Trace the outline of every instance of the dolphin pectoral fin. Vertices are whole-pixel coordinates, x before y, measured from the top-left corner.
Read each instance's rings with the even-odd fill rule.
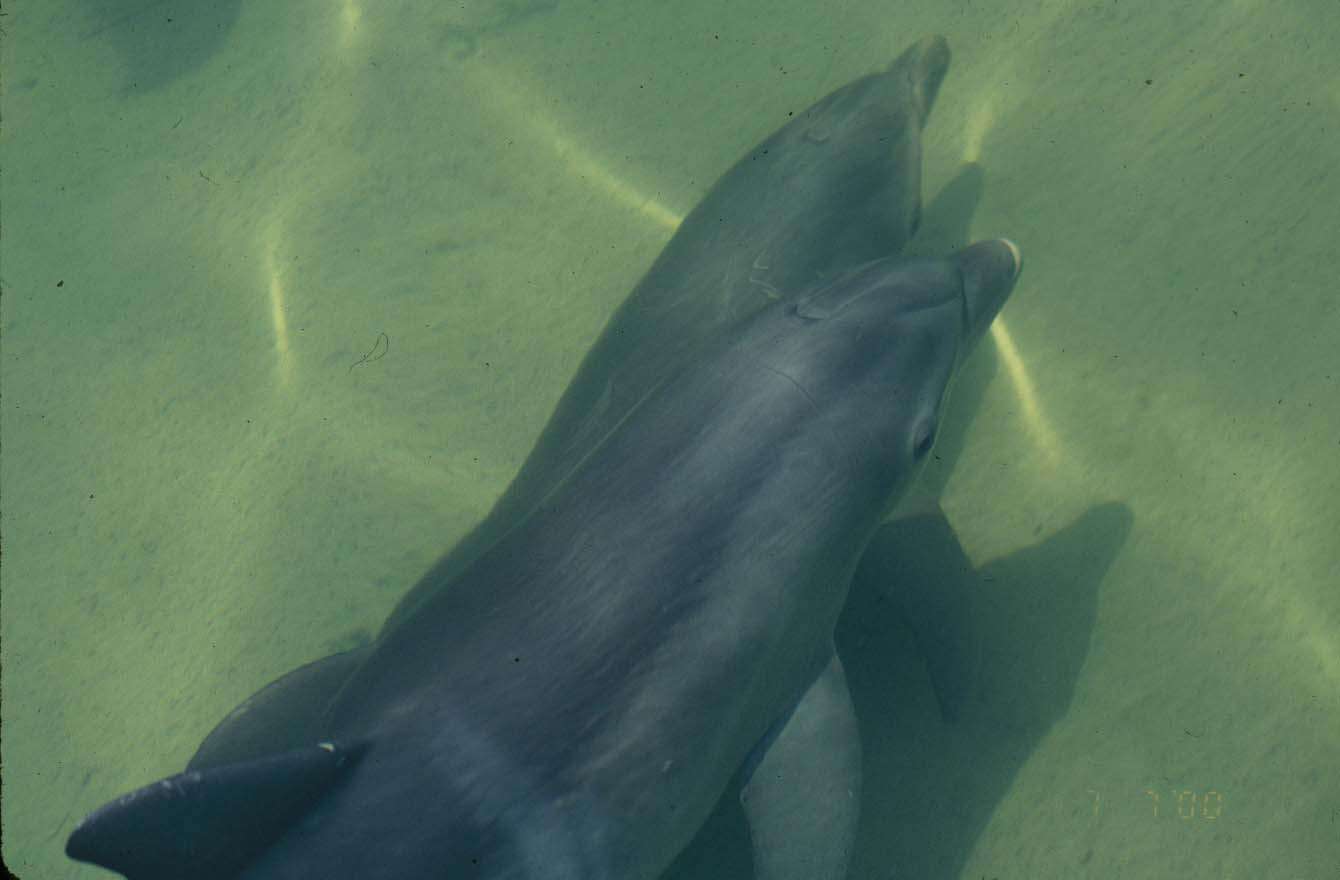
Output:
[[[325,709],[351,674],[371,650],[366,646],[329,656],[293,670],[266,686],[232,710],[206,737],[187,766],[188,770],[201,770],[245,761],[308,745],[325,737],[322,720]]]
[[[856,834],[860,803],[861,750],[858,727],[840,660],[834,653],[821,676],[810,686],[783,725],[762,742],[740,796],[750,831],[756,880],[841,880],[846,877]]]
[[[929,509],[883,524],[869,543],[853,578],[852,592],[885,594],[893,601],[912,632],[917,651],[925,663],[943,721],[952,722],[962,714],[975,684],[977,651],[972,622],[970,597],[979,577],[941,508],[936,504]]]
[[[121,873],[129,880],[173,880],[180,877],[216,880],[233,877],[275,841],[339,780],[365,750],[362,745],[347,747],[323,743],[263,758],[202,771],[188,771],[134,791],[97,810],[76,827],[66,845],[67,856]]]

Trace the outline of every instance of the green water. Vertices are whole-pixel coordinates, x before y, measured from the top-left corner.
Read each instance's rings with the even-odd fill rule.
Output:
[[[109,798],[178,770],[223,713],[282,671],[368,637],[408,585],[482,514],[511,477],[600,326],[712,181],[752,144],[832,88],[883,65],[921,34],[946,33],[955,57],[924,138],[927,202],[972,160],[984,169],[972,236],[1008,235],[1025,249],[1027,269],[977,369],[990,375],[941,502],[981,575],[974,603],[979,673],[970,705],[956,725],[939,720],[917,655],[896,620],[842,635],[866,747],[864,822],[853,876],[864,878],[1077,878],[1324,880],[1340,871],[1340,172],[1340,19],[1333,2],[1071,3],[571,2],[47,2],[3,5],[2,465],[3,856],[20,878],[95,877],[61,855],[73,823]],[[680,870],[682,876],[737,876],[748,855],[728,814]],[[1115,501],[1130,512],[1124,541],[1085,513]]]

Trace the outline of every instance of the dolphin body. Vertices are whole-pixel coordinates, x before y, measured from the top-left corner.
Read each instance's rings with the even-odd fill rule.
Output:
[[[649,878],[659,874],[696,831],[728,783],[740,773],[760,877],[843,876],[854,825],[860,746],[831,636],[853,567],[884,513],[930,449],[940,408],[955,368],[1006,298],[1019,270],[1018,250],[1001,241],[976,244],[945,261],[898,264],[890,257],[851,268],[824,257],[758,250],[736,276],[741,245],[726,247],[711,277],[725,316],[689,324],[684,335],[695,356],[638,358],[605,375],[586,423],[558,433],[540,487],[500,534],[440,565],[406,597],[372,646],[301,667],[244,702],[206,739],[185,773],[132,793],[90,815],[72,834],[66,852],[142,880],[180,876],[268,878],[310,877]],[[819,103],[834,123],[788,142],[826,143],[852,119],[864,125],[871,114],[859,97],[890,72],[856,82]],[[859,255],[862,235],[832,220],[841,237],[827,253]],[[627,376],[641,395],[627,404],[611,402]],[[826,117],[811,113],[774,135],[772,142]],[[782,292],[808,275],[823,279],[797,296]],[[741,225],[755,245],[763,226]]]

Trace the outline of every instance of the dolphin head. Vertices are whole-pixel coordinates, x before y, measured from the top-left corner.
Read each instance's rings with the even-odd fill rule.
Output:
[[[740,273],[767,293],[797,290],[856,265],[901,250],[917,229],[921,211],[921,136],[951,59],[946,38],[930,35],[904,51],[884,71],[864,76],[831,92],[801,112],[743,157],[717,184],[682,227],[680,246],[694,253],[694,265],[711,274],[719,272],[721,259],[741,259]],[[703,260],[703,253],[722,254],[719,260]],[[673,242],[666,254],[679,256]]]
[[[836,154],[849,156],[844,163],[850,168],[861,168],[863,174],[882,172],[905,175],[909,165],[919,165],[920,154],[919,135],[926,124],[940,87],[949,69],[951,55],[946,38],[937,35],[926,37],[909,47],[882,71],[861,77],[832,92],[811,106],[777,134],[776,141],[787,142],[801,141],[822,146]],[[898,160],[887,162],[890,149]]]
[[[931,453],[954,374],[1005,303],[1023,267],[1019,249],[1005,238],[971,244],[946,259],[899,262],[894,257],[866,264],[787,303],[768,324],[767,339],[753,349],[755,359],[769,371],[786,377],[808,397],[818,411],[810,441],[828,445],[831,460],[851,462],[887,505]]]
[[[759,149],[776,151],[783,166],[778,176],[786,181],[789,203],[806,206],[804,223],[772,226],[804,241],[812,238],[825,243],[819,264],[807,268],[815,274],[802,282],[901,249],[918,228],[921,211],[921,135],[950,64],[950,49],[942,36],[928,36],[907,49],[883,71],[860,78],[820,99]],[[769,242],[770,256],[775,257],[793,243],[783,241]]]

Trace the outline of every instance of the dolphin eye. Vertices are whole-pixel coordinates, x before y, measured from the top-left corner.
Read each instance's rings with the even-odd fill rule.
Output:
[[[931,450],[934,444],[936,429],[935,419],[926,419],[917,426],[913,438],[912,453],[915,461],[925,457]]]

